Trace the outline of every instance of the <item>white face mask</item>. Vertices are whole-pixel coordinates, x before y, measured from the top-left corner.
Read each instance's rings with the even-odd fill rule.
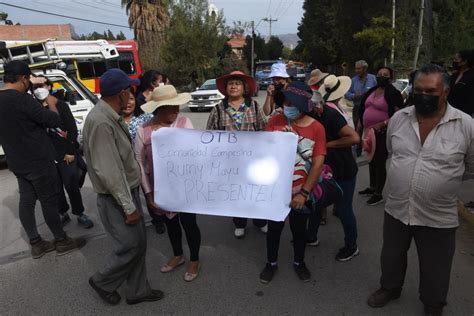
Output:
[[[45,100],[49,94],[49,90],[45,88],[38,88],[34,90],[34,94],[37,99],[41,101]]]

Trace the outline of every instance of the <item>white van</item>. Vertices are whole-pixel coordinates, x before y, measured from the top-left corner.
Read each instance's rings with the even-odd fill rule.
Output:
[[[53,91],[58,92],[64,95],[65,100],[69,105],[76,122],[78,129],[78,138],[79,144],[82,144],[82,131],[85,120],[88,114],[98,100],[97,96],[91,92],[78,80],[72,76],[68,76],[64,71],[55,69],[36,69],[31,72],[36,75],[43,75],[49,79],[53,84]],[[0,163],[5,163],[6,158],[2,147],[0,143]],[[1,85],[3,86],[3,81],[1,81]]]

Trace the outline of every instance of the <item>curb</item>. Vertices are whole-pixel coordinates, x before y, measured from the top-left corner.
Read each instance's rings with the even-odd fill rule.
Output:
[[[458,209],[459,215],[465,219],[469,222],[474,225],[474,209],[469,209],[465,207],[463,202],[460,200],[458,200]]]

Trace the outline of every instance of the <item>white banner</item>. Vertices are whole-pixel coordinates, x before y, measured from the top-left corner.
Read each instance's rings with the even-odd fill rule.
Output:
[[[232,132],[169,128],[162,128],[152,133],[152,142],[154,173],[154,198],[157,205],[166,210],[171,211],[224,216],[264,219],[283,221],[289,213],[290,207],[292,181],[297,143],[297,137],[294,133],[274,132]]]

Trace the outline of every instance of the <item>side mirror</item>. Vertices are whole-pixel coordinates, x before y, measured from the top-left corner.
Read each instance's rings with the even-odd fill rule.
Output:
[[[71,105],[75,105],[77,104],[75,96],[73,92],[71,91],[67,91],[66,94],[66,101]]]

